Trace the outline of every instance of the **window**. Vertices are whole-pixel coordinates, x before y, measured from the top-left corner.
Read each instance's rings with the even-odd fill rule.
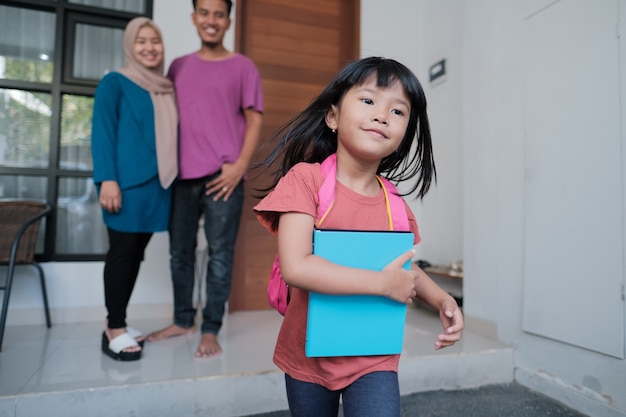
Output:
[[[146,1],[140,0],[70,0],[71,3],[87,5],[101,7],[108,9],[120,10],[123,11],[140,14],[146,14]]]
[[[37,168],[47,168],[49,159],[49,147],[50,128],[52,117],[51,94],[47,93],[14,89],[0,89],[0,164],[10,167]]]
[[[52,82],[53,69],[54,43],[55,15],[50,12],[24,9],[0,5],[0,77],[8,79],[48,83]]]
[[[69,14],[68,19],[67,30],[68,42],[66,54],[64,61],[63,81],[67,83],[95,86],[106,73],[121,67],[124,63],[124,53],[122,47],[123,33],[127,22],[111,19],[96,18],[83,14]]]
[[[123,31],[128,21],[139,15],[151,16],[153,0],[14,0],[0,2],[0,198],[13,198],[45,200],[53,204],[55,210],[41,229],[37,256],[43,260],[102,260],[107,247],[107,238],[92,178],[91,141],[91,121],[95,89],[103,75],[123,65],[124,57],[122,46]]]

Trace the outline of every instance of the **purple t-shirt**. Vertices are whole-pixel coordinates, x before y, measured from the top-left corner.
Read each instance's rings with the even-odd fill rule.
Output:
[[[167,75],[175,85],[180,120],[179,143],[179,178],[184,179],[199,178],[217,172],[225,162],[235,162],[242,148],[246,126],[243,110],[250,108],[263,113],[263,95],[260,75],[254,63],[248,58],[240,54],[235,54],[225,60],[211,61],[201,59],[196,52],[173,60]]]

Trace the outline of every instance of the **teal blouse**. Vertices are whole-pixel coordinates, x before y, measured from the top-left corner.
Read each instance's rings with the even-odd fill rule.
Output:
[[[167,230],[171,204],[171,187],[165,191],[160,185],[157,166],[154,119],[154,111],[149,92],[119,73],[111,72],[102,79],[96,90],[92,124],[92,138],[93,178],[99,193],[101,181],[112,180],[117,181],[122,192],[122,207],[119,213],[113,214],[103,210],[103,219],[106,225],[115,230],[125,232],[154,232]]]

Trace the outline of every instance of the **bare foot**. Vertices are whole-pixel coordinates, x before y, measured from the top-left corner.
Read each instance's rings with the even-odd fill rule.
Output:
[[[199,344],[194,357],[215,357],[220,355],[222,351],[221,347],[218,342],[216,334],[207,333],[203,333]]]
[[[145,339],[150,342],[155,341],[161,340],[173,337],[190,334],[195,331],[195,326],[188,328],[183,328],[174,324],[172,324],[165,328],[151,333]]]
[[[126,328],[118,328],[114,329],[106,328],[105,332],[109,341],[109,342],[115,338],[116,337],[121,335],[125,333],[127,333]],[[138,344],[137,346],[133,346],[126,348],[121,351],[125,352],[137,352],[142,350],[142,349]]]

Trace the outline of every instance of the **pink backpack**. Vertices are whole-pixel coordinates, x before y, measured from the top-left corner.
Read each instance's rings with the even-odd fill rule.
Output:
[[[389,222],[389,230],[394,230],[409,231],[408,219],[403,199],[398,195],[398,191],[394,185],[384,178],[377,176],[378,181],[380,182],[384,192]],[[320,219],[316,226],[320,226],[333,203],[336,180],[336,154],[332,154],[323,161],[321,165],[321,169],[324,180],[318,192],[319,204],[319,215]],[[281,315],[285,315],[289,301],[289,290],[288,286],[282,278],[280,270],[278,253],[277,253],[271,270],[267,290],[268,299],[270,306],[277,310]]]

